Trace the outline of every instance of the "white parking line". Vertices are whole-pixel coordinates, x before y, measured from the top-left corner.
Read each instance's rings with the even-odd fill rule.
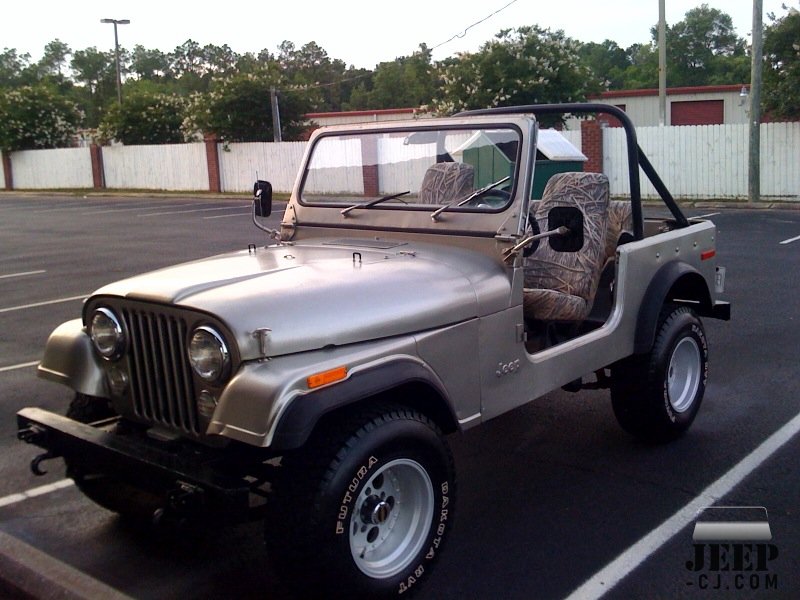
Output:
[[[73,479],[63,479],[54,483],[45,485],[19,493],[9,495],[0,499],[0,507],[3,507],[18,503],[28,499],[54,492],[74,485]]]
[[[111,213],[124,212],[130,212],[140,210],[145,210],[148,208],[140,204],[134,207],[109,209],[103,210],[99,210],[82,213],[85,215],[94,215]],[[158,209],[170,209],[183,207],[188,206],[194,206],[191,204],[182,204],[178,205],[159,206]]]
[[[0,279],[19,277],[34,275],[39,274],[46,273],[46,270],[36,270],[34,271],[24,272],[8,274],[4,275],[0,275]]]
[[[0,367],[0,373],[19,369],[26,368],[38,365],[40,361],[33,361],[31,362],[23,363],[4,367]]]
[[[240,212],[229,214],[224,215],[208,216],[202,218],[206,220],[211,219],[219,219],[235,217],[241,217],[244,215],[249,215],[250,211],[245,212]]]
[[[85,294],[83,295],[47,301],[40,302],[17,306],[4,308],[0,308],[0,313],[3,313],[44,306],[48,305],[84,299],[89,295]]]
[[[83,202],[77,205],[65,206],[54,208],[40,209],[31,211],[32,214],[46,213],[61,212],[66,212],[84,210],[87,208],[87,203]],[[104,204],[99,206],[110,206],[106,204]]]
[[[789,244],[794,242],[800,240],[800,236],[798,236],[785,240],[781,241],[780,244],[783,245]]]
[[[611,590],[629,574],[677,534],[696,519],[699,511],[712,505],[727,495],[750,474],[760,466],[800,431],[800,414],[798,414],[721,477],[702,491],[699,495],[655,529],[635,543],[568,596],[567,600],[598,599]]]
[[[148,213],[137,215],[139,217],[149,217],[167,215],[201,212],[207,212],[225,210],[231,210],[235,209],[246,208],[247,205],[243,206],[239,205],[240,206],[232,206],[209,208],[194,209],[181,211],[172,211],[164,212]]]

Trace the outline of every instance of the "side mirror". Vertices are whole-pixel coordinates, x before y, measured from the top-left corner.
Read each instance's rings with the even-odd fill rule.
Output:
[[[258,180],[255,183],[253,187],[255,215],[259,217],[268,217],[271,215],[272,207],[272,186],[268,181]]]
[[[548,230],[552,231],[561,227],[565,227],[570,231],[562,235],[557,235],[549,238],[549,242],[552,249],[558,252],[577,252],[583,247],[584,241],[583,231],[584,227],[584,221],[583,214],[577,207],[553,207],[548,214]]]

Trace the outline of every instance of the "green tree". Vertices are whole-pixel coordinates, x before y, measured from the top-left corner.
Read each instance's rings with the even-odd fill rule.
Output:
[[[631,59],[629,53],[615,42],[610,40],[606,40],[601,43],[591,43],[581,44],[579,52],[583,63],[593,72],[593,80],[596,86],[592,91],[596,93],[610,89],[620,89],[624,86],[625,72],[631,64]]]
[[[22,73],[28,65],[30,61],[30,54],[19,55],[15,48],[4,48],[0,55],[0,88],[12,87],[18,83]]]
[[[14,87],[22,85],[32,85],[37,83],[40,79],[39,69],[37,64],[32,64],[30,55],[27,53],[19,55],[17,50],[12,48],[5,48],[0,54],[0,89]]]
[[[237,142],[270,141],[274,138],[270,98],[270,89],[281,84],[277,72],[265,70],[257,74],[242,74],[215,81],[211,93],[194,95],[189,112],[188,127],[195,131],[215,134],[224,141]],[[311,110],[305,94],[284,91],[279,95],[282,138],[289,140],[298,138],[305,129],[304,115]]]
[[[740,83],[749,79],[749,64],[746,54],[746,45],[744,40],[736,35],[730,16],[718,9],[710,8],[706,3],[698,7],[687,11],[683,20],[668,28],[667,33],[668,63],[668,80],[671,86],[690,86]],[[657,30],[653,28],[653,40],[657,41]]]
[[[136,45],[133,50],[131,57],[130,70],[141,80],[158,81],[172,76],[169,56],[157,49],[147,49],[141,45]]]
[[[431,52],[425,44],[420,44],[420,50],[409,56],[399,58],[394,61],[381,63],[376,68],[371,78],[372,88],[367,97],[368,107],[372,109],[403,108],[409,107],[414,108],[431,103],[436,89],[437,75],[431,61]]]
[[[123,104],[112,104],[107,111],[99,127],[99,136],[102,141],[116,140],[126,145],[179,143],[185,141],[182,128],[187,101],[175,95],[140,91],[126,96]]]
[[[113,52],[103,52],[94,47],[90,47],[83,50],[78,50],[73,53],[70,65],[74,80],[81,86],[76,91],[76,96],[86,115],[86,122],[89,127],[95,127],[99,124],[107,104],[111,102],[116,102],[116,70]]]
[[[626,50],[630,64],[623,74],[623,89],[648,89],[657,88],[659,84],[658,69],[658,50],[656,44],[634,44]],[[679,85],[670,79],[670,71],[668,66],[668,85]]]
[[[772,22],[766,29],[764,39],[764,50],[765,66],[763,78],[763,108],[777,118],[800,119],[800,12],[792,7],[784,16],[777,18],[771,14]]]
[[[72,141],[82,117],[77,105],[59,94],[55,87],[44,84],[33,86],[22,86],[16,89],[0,91],[0,149],[7,151],[67,147],[72,146]]]
[[[500,31],[495,40],[485,43],[475,54],[462,54],[455,60],[445,61],[442,75],[443,83],[433,103],[439,113],[451,113],[460,110],[520,104],[578,101],[585,98],[591,74],[579,58],[579,43],[565,36],[563,31],[553,31],[535,26]]]
[[[353,73],[348,71],[346,64],[338,59],[331,59],[325,50],[312,40],[298,49],[291,41],[285,41],[280,44],[276,59],[283,76],[296,91],[306,93],[311,110],[323,110],[332,111],[341,110],[349,95],[352,85],[346,85],[352,81]]]
[[[667,86],[674,87],[733,84],[739,84],[749,80],[749,61],[744,40],[736,36],[730,15],[703,4],[686,12],[683,20],[666,28],[667,68]],[[651,28],[651,42],[647,44],[635,44],[626,50],[629,65],[622,74],[621,87],[627,89],[654,88],[658,86],[658,38],[657,25]]]
[[[43,56],[39,63],[40,71],[45,75],[61,78],[65,76],[64,69],[68,63],[67,57],[73,53],[68,44],[56,39],[46,44],[44,51]]]

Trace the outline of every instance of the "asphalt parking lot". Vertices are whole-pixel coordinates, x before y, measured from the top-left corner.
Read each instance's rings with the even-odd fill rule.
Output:
[[[557,392],[462,435],[450,436],[460,480],[456,524],[441,563],[418,597],[436,599],[596,598],[605,593],[608,598],[796,598],[800,593],[800,421],[800,342],[800,210],[688,210],[690,214],[712,213],[719,230],[718,258],[728,269],[725,298],[733,302],[732,322],[705,321],[711,352],[710,380],[701,412],[687,436],[667,446],[646,446],[633,441],[616,425],[606,391]],[[176,532],[135,530],[82,497],[65,479],[60,461],[46,462],[47,476],[35,479],[27,467],[37,450],[16,441],[15,411],[27,405],[63,412],[71,396],[69,390],[34,377],[48,333],[61,322],[80,316],[81,299],[105,283],[149,270],[265,242],[265,236],[250,224],[248,199],[47,197],[2,195],[0,203],[0,531],[109,586],[135,598],[287,598],[268,565],[259,524]],[[766,507],[772,534],[767,562],[734,564],[732,546],[719,568],[688,569],[694,555],[692,532],[698,508],[712,505]]]

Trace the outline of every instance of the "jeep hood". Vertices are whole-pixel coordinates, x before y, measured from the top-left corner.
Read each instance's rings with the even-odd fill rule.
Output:
[[[228,254],[164,269],[117,282],[98,290],[95,295],[109,295],[173,305],[214,315],[228,327],[235,337],[243,361],[262,357],[254,331],[269,328],[265,355],[274,356],[377,339],[431,329],[494,313],[508,307],[510,295],[509,277],[502,265],[479,253],[450,247],[390,242],[378,247],[370,241],[331,240],[290,246],[275,246]]]

